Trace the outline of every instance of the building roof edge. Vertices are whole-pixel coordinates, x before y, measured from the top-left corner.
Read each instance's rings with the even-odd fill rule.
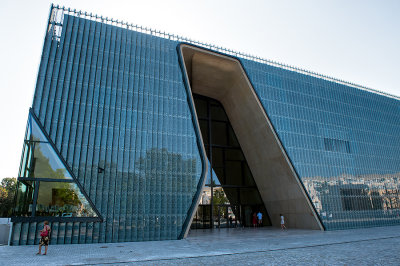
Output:
[[[90,13],[57,5],[52,5],[51,15],[49,23],[53,23],[56,25],[62,25],[62,16],[57,11],[71,15],[115,26],[132,30],[171,40],[190,43],[199,46],[240,58],[266,64],[272,66],[281,68],[299,73],[344,85],[392,98],[400,101],[400,96],[398,96],[385,92],[333,77],[297,67],[278,62],[246,53],[229,49],[215,45],[195,40],[185,37],[146,27],[116,19],[105,17]]]

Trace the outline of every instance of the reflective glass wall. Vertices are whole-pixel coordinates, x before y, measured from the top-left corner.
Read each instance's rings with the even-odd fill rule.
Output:
[[[18,190],[16,204],[14,211],[15,216],[22,216],[23,218],[14,218],[14,221],[43,220],[38,217],[64,217],[85,218],[79,220],[88,220],[88,218],[96,218],[91,221],[101,221],[100,215],[95,209],[93,205],[72,177],[67,168],[45,136],[35,120],[32,113],[30,114],[24,143],[20,172],[18,176]]]
[[[86,19],[77,14],[69,15],[59,9],[53,8],[50,17],[31,112],[36,118],[39,126],[48,137],[47,143],[38,142],[34,139],[26,141],[21,170],[18,195],[11,244],[36,244],[43,219],[49,219],[52,229],[51,244],[113,242],[176,239],[182,237],[195,204],[204,162],[201,156],[176,50],[177,42],[130,30],[94,19]],[[63,202],[58,199],[65,197],[65,191],[75,191],[73,187],[63,187],[79,183],[104,221],[77,220],[76,215],[80,210],[75,197]],[[36,163],[35,172],[23,160],[31,160],[34,153]],[[64,171],[57,164],[58,156],[64,161],[70,171]],[[23,179],[40,177],[51,178],[44,183]],[[53,179],[71,180],[71,182],[56,183]],[[48,150],[50,145],[55,151]]]
[[[318,78],[243,59],[242,63],[291,161],[303,183],[315,207],[327,229],[342,229],[369,226],[400,224],[400,100]]]
[[[46,33],[31,112],[37,119],[36,123],[46,136],[46,141],[42,143],[27,137],[22,158],[15,212],[21,220],[14,220],[11,244],[37,244],[42,221],[37,216],[52,220],[52,243],[87,243],[175,239],[181,237],[200,195],[205,160],[202,155],[187,90],[184,83],[177,50],[178,37],[154,31],[150,34],[142,33],[140,28],[131,29],[131,25],[61,8],[52,8]],[[253,61],[240,59],[286,151],[324,224],[327,229],[339,229],[368,226],[399,224],[400,132],[400,100],[315,77]],[[79,210],[76,199],[93,203],[92,209],[104,220],[100,222],[74,220]],[[70,200],[59,200],[66,189],[77,194]],[[218,162],[213,162],[216,172],[220,171],[222,175],[238,166],[218,169]],[[69,184],[69,188],[61,187],[61,183]],[[37,165],[32,168],[32,158]],[[41,195],[41,188],[48,192]],[[58,165],[57,158],[63,163]]]

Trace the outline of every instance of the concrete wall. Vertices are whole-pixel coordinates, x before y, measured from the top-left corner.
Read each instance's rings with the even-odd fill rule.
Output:
[[[271,220],[273,226],[280,227],[280,216],[281,212],[286,218],[288,227],[292,228],[323,229],[316,213],[283,148],[252,86],[239,62],[235,59],[188,45],[182,45],[181,49],[192,92],[212,98],[221,102],[226,112],[239,141]]]
[[[8,244],[9,236],[11,228],[11,223],[9,218],[0,218],[0,245],[4,245]]]

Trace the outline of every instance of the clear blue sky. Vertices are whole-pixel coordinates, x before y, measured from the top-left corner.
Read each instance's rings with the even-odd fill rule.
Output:
[[[241,0],[219,1],[194,1],[190,0],[176,1],[133,0],[125,1],[76,1],[72,0],[54,2],[58,4],[157,29],[267,58],[352,82],[400,96],[400,1],[396,0],[375,1],[369,0],[337,0],[333,1],[315,0],[245,1]],[[42,0],[30,1],[2,0],[0,7],[0,82],[1,86],[0,109],[1,138],[2,142],[0,157],[0,178],[17,176],[28,110],[31,105],[51,1]]]

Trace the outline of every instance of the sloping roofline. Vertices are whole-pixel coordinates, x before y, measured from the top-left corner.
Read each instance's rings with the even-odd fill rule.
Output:
[[[206,43],[177,35],[146,27],[116,19],[101,16],[87,12],[52,4],[50,10],[49,30],[51,25],[55,26],[53,34],[60,36],[63,22],[63,15],[65,14],[103,23],[106,24],[128,29],[158,37],[159,37],[175,41],[184,42],[229,55],[236,57],[253,61],[288,70],[329,81],[366,91],[381,95],[395,99],[400,100],[399,96],[394,95],[381,91],[343,80],[333,77],[325,75],[312,71],[289,65],[242,52],[233,50],[207,43]]]

